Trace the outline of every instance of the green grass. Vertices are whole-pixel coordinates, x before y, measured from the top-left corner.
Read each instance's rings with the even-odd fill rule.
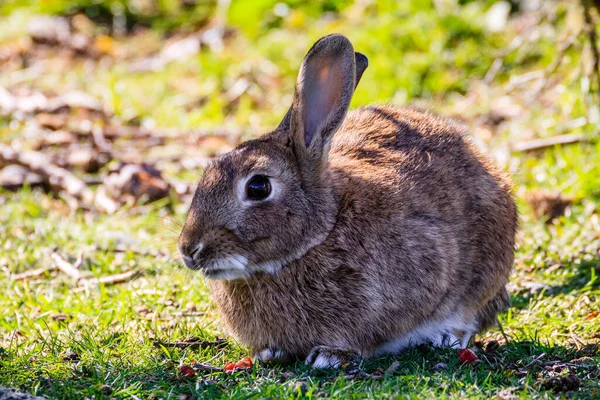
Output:
[[[477,366],[459,365],[457,351],[421,347],[398,355],[364,361],[363,370],[374,375],[399,360],[398,370],[380,378],[347,378],[343,371],[312,371],[301,365],[272,369],[257,365],[250,374],[225,375],[218,373],[191,378],[177,376],[178,365],[194,360],[220,366],[249,354],[247,349],[229,338],[226,347],[189,350],[156,347],[153,340],[174,341],[193,336],[209,340],[225,336],[202,277],[180,267],[174,245],[187,205],[176,201],[153,203],[146,212],[126,207],[112,215],[70,210],[63,201],[38,190],[0,191],[0,385],[54,398],[194,398],[217,397],[262,398],[288,397],[387,398],[597,398],[600,394],[600,184],[600,150],[597,97],[587,89],[589,76],[580,72],[582,63],[590,65],[589,45],[581,34],[549,77],[549,87],[535,95],[537,80],[509,90],[510,81],[530,72],[545,71],[557,57],[557,47],[582,21],[577,2],[548,3],[535,26],[543,33],[501,57],[504,50],[520,32],[523,15],[515,12],[502,32],[489,32],[484,19],[492,1],[437,1],[438,7],[416,0],[401,2],[386,1],[348,2],[331,0],[315,2],[290,1],[276,9],[276,1],[234,2],[228,12],[228,22],[237,32],[220,53],[204,49],[200,53],[171,62],[163,70],[132,73],[132,63],[159,50],[168,35],[185,34],[201,24],[176,13],[167,18],[163,8],[130,17],[153,29],[115,38],[115,53],[95,62],[79,56],[66,61],[56,48],[25,65],[17,61],[1,64],[0,85],[8,88],[29,87],[52,94],[75,88],[95,96],[123,122],[181,130],[218,127],[242,129],[242,139],[275,125],[288,108],[298,65],[313,40],[330,32],[346,33],[371,62],[353,101],[354,107],[375,102],[412,103],[464,121],[477,143],[512,175],[521,215],[516,262],[510,288],[513,307],[500,317],[506,338],[497,328],[479,336],[474,343],[482,362]],[[138,279],[117,285],[93,287],[81,292],[74,291],[76,284],[65,274],[53,271],[29,280],[11,281],[13,274],[52,265],[50,254],[56,250],[73,261],[83,253],[82,271],[89,277],[109,275],[136,268],[144,272]],[[0,46],[12,44],[26,36],[26,24],[36,15],[73,13],[72,1],[56,0],[48,2],[6,2],[0,5]],[[548,224],[535,219],[525,194],[537,189],[556,190],[575,199],[567,214]],[[507,149],[513,142],[565,133],[583,133],[593,140],[528,154],[510,153]],[[32,146],[26,134],[28,122],[0,116],[0,141]],[[581,380],[578,390],[556,391],[542,384],[549,378],[574,374]],[[202,172],[200,167],[182,170],[174,163],[164,164],[166,178],[193,181]],[[156,156],[181,153],[193,158],[205,150],[169,144],[143,154]],[[233,102],[227,92],[242,78],[250,81],[249,89]],[[480,83],[497,57],[504,64],[490,84]],[[590,357],[555,369],[545,363]],[[77,1],[78,10],[88,14],[87,7],[99,2]],[[203,315],[181,316],[185,310],[203,311]],[[440,361],[448,365],[446,371],[433,370]],[[109,32],[100,25],[96,34]]]

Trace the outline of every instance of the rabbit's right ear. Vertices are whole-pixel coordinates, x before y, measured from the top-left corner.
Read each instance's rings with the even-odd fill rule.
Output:
[[[355,72],[356,73],[354,90],[357,87],[364,72],[368,66],[368,58],[363,54],[355,51]],[[280,123],[277,129],[280,130],[289,130],[290,126],[291,119],[292,113],[292,107],[290,107],[285,115],[283,119]]]
[[[356,66],[357,57],[350,41],[345,36],[334,34],[325,37],[316,42],[307,54],[302,63],[296,83],[296,87],[292,108],[284,120],[285,125],[289,121],[288,135],[298,162],[306,177],[310,176],[318,177],[326,162],[330,139],[343,122],[349,107],[357,81]],[[367,58],[361,55],[358,60],[363,71]]]

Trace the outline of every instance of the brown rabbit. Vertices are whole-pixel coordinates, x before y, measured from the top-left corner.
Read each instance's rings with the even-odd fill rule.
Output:
[[[363,356],[397,352],[411,345],[430,343],[436,346],[464,347],[474,334],[490,326],[509,301],[505,288],[512,267],[517,217],[509,180],[492,165],[467,140],[459,128],[451,122],[421,111],[379,106],[358,109],[347,114],[354,89],[367,65],[366,57],[354,51],[349,39],[337,34],[320,39],[307,54],[300,68],[292,107],[277,130],[238,146],[235,150],[214,160],[205,170],[194,197],[178,243],[182,258],[189,268],[201,270],[209,280],[211,291],[228,330],[243,344],[250,346],[255,357],[265,362],[280,361],[298,356],[315,367],[338,367],[349,357],[359,354]]]

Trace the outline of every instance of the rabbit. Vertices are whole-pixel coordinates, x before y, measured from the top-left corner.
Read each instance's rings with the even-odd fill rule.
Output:
[[[374,105],[348,112],[353,93],[368,63],[345,36],[334,34],[319,39],[308,52],[300,68],[292,106],[276,130],[237,146],[234,150],[211,161],[200,179],[178,241],[178,249],[185,266],[203,272],[226,329],[241,343],[249,347],[254,358],[268,364],[300,359],[315,368],[338,368],[354,358],[393,354],[418,344],[464,348],[475,334],[491,326],[508,304],[506,286],[513,264],[517,216],[510,179],[478,152],[455,123],[416,109]]]

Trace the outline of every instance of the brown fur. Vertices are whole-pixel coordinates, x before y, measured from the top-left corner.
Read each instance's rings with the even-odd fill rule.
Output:
[[[208,167],[200,183],[179,241],[181,252],[188,255],[198,242],[205,241],[202,262],[227,254],[243,254],[248,260],[248,274],[239,279],[210,281],[211,292],[228,330],[256,353],[266,348],[277,348],[304,358],[316,345],[371,354],[383,343],[406,334],[421,324],[444,317],[458,310],[477,319],[480,330],[489,326],[508,303],[505,288],[512,266],[517,215],[508,178],[493,166],[472,146],[458,127],[447,120],[417,110],[382,106],[362,108],[346,114],[357,75],[352,46],[340,35],[323,39],[309,52],[301,70],[292,111],[286,118],[291,122],[258,139],[246,142]],[[334,96],[324,95],[326,116],[321,124],[305,123],[310,106],[302,100],[322,94],[305,95],[306,69],[335,68]],[[272,200],[241,206],[235,190],[236,182],[251,173],[267,174],[282,183],[283,192]],[[282,268],[267,273],[259,267],[269,260],[284,260]]]

